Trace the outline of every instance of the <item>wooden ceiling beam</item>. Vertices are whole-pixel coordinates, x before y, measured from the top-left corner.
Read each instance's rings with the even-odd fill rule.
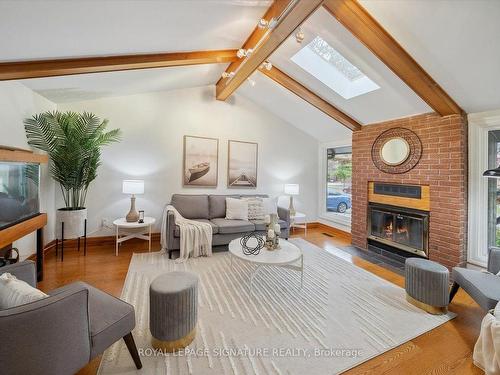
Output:
[[[234,62],[238,60],[236,54],[237,50],[214,50],[212,51],[201,51],[147,54],[125,55],[93,57],[28,61],[8,62],[4,62],[0,63],[0,80],[11,80],[80,74],[142,69],[172,67],[191,65]]]
[[[318,7],[322,4],[323,0],[313,0],[301,1],[289,0],[285,1],[281,0],[275,0],[263,18],[269,21],[273,17],[278,19],[278,23],[272,30],[260,30],[256,28],[242,47],[246,49],[250,48],[254,50],[251,55],[239,62],[231,64],[226,71],[228,73],[235,72],[235,75],[231,78],[220,79],[216,85],[216,98],[219,100],[226,100],[253,72],[257,70],[260,66]]]
[[[259,69],[260,72],[307,102],[323,112],[352,131],[361,130],[362,125],[348,115],[317,95],[313,92],[274,66],[270,71],[263,69]]]
[[[456,114],[462,114],[463,110],[457,104],[437,83],[366,10],[355,0],[325,0],[324,8],[332,15],[387,66],[434,110],[442,116]]]

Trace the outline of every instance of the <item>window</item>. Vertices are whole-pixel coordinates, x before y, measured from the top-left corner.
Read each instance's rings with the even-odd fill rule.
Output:
[[[319,80],[340,95],[345,99],[349,99],[381,88],[363,73],[362,71],[348,60],[319,36],[316,36],[311,42],[297,52],[291,59],[296,64]]]
[[[343,216],[347,218],[351,218],[351,209],[352,165],[352,147],[327,148],[326,195],[326,211],[334,214]]]
[[[500,247],[500,179],[494,178],[489,178],[488,181],[488,246],[496,246]],[[500,163],[500,130],[493,130],[488,132],[488,169],[496,168]]]

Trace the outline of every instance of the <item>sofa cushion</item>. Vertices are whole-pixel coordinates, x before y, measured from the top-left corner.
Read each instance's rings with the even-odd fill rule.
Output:
[[[264,220],[250,220],[255,226],[255,230],[258,231],[262,231],[266,230],[266,225]],[[281,229],[286,229],[288,225],[286,221],[282,220],[278,220]]]
[[[255,230],[255,225],[249,221],[243,220],[233,220],[221,218],[215,218],[210,221],[218,227],[220,235],[221,234],[242,233],[247,232],[251,232]]]
[[[493,309],[500,299],[500,278],[493,274],[470,269],[460,268],[456,267],[452,269],[452,279],[460,285],[483,309],[488,310]]]
[[[217,234],[219,229],[214,223],[206,219],[193,219],[196,221],[207,223],[209,223],[212,227],[212,234]],[[175,225],[174,232],[174,237],[180,238],[180,229],[178,225]]]
[[[185,219],[209,219],[209,201],[207,195],[192,195],[174,194],[172,197],[171,203]]]
[[[231,198],[227,196],[226,201],[226,214],[225,218],[231,220],[248,220],[248,207],[249,205],[247,200]]]
[[[226,198],[229,197],[234,198],[238,198],[238,195],[209,195],[208,200],[209,198],[209,215],[210,219],[215,218],[225,218],[226,214]]]

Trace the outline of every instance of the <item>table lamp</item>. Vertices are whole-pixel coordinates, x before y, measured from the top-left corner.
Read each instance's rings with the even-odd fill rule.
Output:
[[[139,214],[136,210],[135,205],[135,195],[144,193],[144,180],[123,180],[122,189],[123,194],[131,194],[131,205],[130,210],[126,216],[126,222],[137,222],[139,218]]]
[[[289,210],[291,216],[295,216],[296,212],[294,207],[293,204],[293,196],[295,195],[299,195],[299,185],[297,184],[285,184],[284,187],[284,193],[290,196]]]

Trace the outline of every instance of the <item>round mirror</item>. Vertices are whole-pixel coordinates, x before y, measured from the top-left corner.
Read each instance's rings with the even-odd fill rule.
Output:
[[[398,137],[389,139],[384,143],[380,149],[380,156],[383,162],[387,164],[393,166],[402,164],[408,157],[410,153],[410,147],[407,141],[402,138]]]

